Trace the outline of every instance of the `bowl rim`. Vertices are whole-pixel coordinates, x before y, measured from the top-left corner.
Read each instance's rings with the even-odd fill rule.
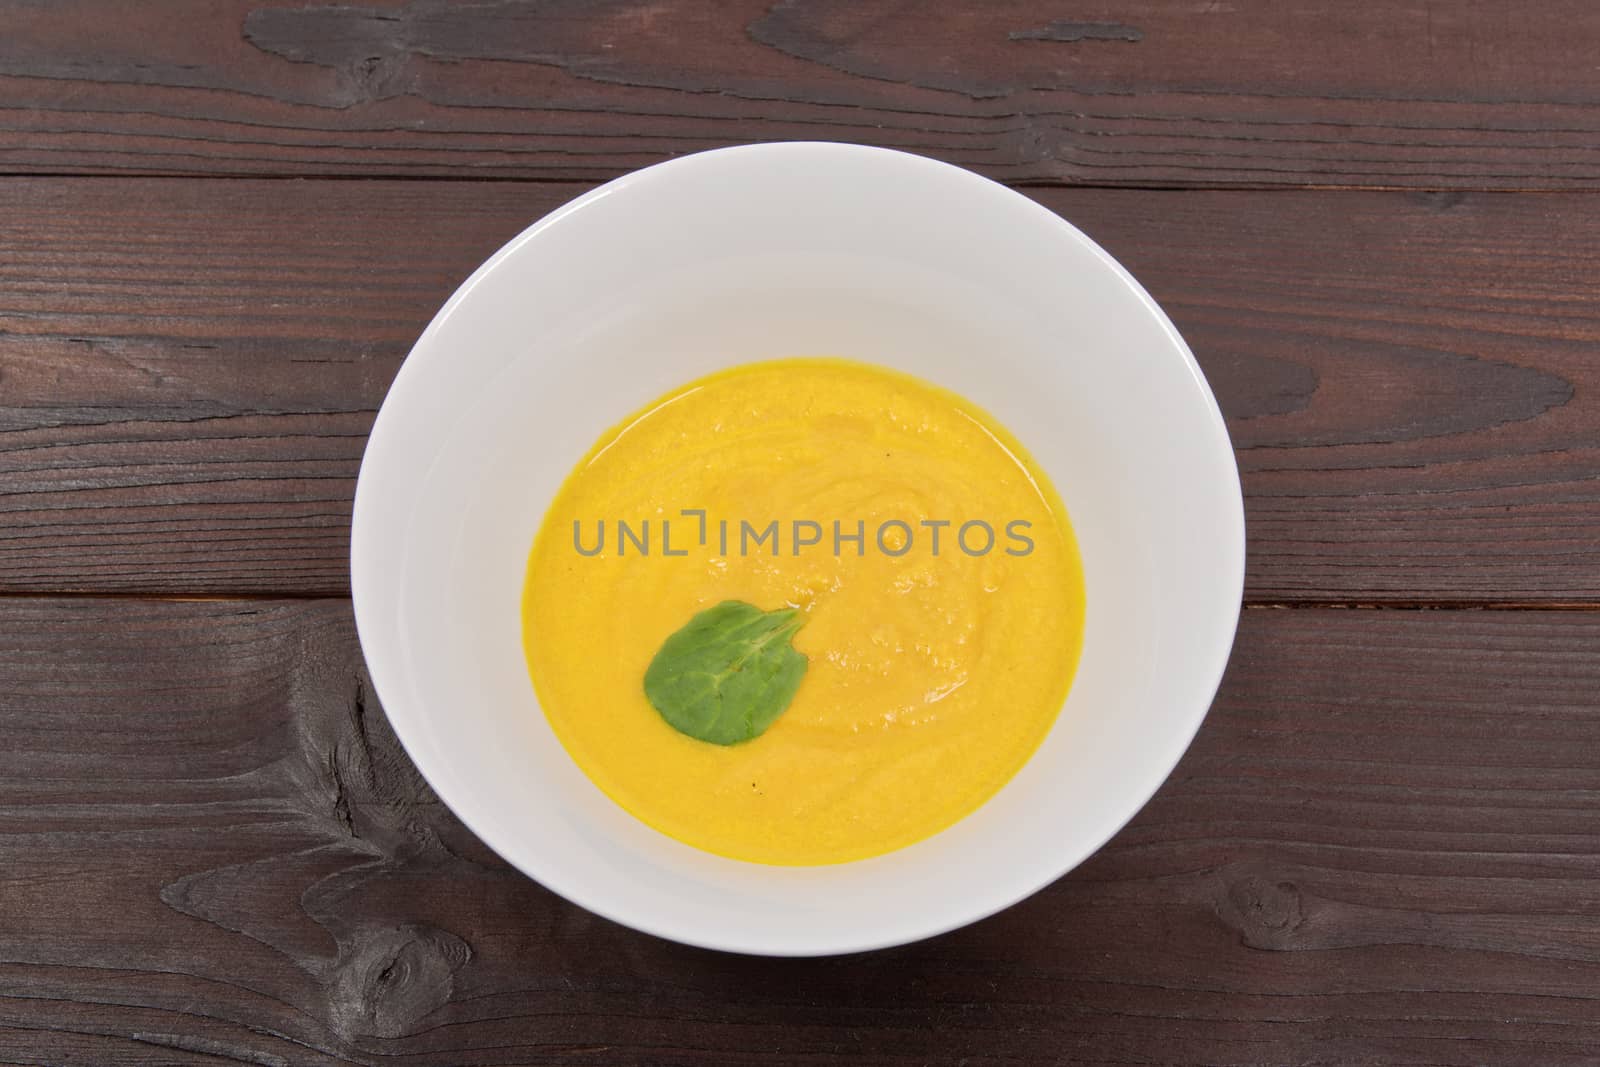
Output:
[[[687,154],[612,179],[559,206],[523,229],[477,267],[443,304],[413,344],[385,394],[364,449],[353,500],[350,535],[351,597],[358,639],[372,684],[400,746],[437,796],[463,825],[511,866],[568,901],[613,922],[664,939],[711,950],[779,957],[846,955],[920,941],[978,922],[1014,905],[1054,883],[1098,851],[1148,805],[1187,751],[1215,700],[1231,655],[1242,607],[1246,545],[1244,504],[1236,457],[1220,407],[1189,346],[1157,302],[1118,261],[1069,221],[1017,190],[953,164],[896,149],[829,141],[756,142]],[[1202,684],[1197,670],[1193,712],[1171,757],[1151,767],[1149,785],[1136,791],[1139,801],[1088,846],[1063,851],[1041,877],[1023,879],[1009,892],[970,908],[947,907],[944,918],[913,931],[803,945],[788,941],[759,944],[721,937],[703,927],[681,928],[644,913],[624,913],[588,898],[583,888],[562,875],[559,858],[540,864],[509,857],[498,830],[486,830],[451,802],[442,763],[417,741],[413,710],[402,697],[400,653],[384,638],[373,589],[386,578],[373,565],[384,529],[373,517],[377,508],[374,472],[386,465],[409,397],[416,391],[421,366],[437,334],[483,280],[554,224],[606,197],[730,157],[794,155],[791,166],[814,153],[841,153],[883,158],[891,164],[921,169],[964,182],[975,194],[1013,199],[1033,212],[1041,229],[1088,252],[1125,287],[1160,328],[1190,377],[1205,408],[1206,436],[1193,444],[1210,452],[1230,475],[1218,482],[1217,508],[1237,520],[1238,537],[1222,546],[1228,556],[1218,566],[1232,575],[1231,593],[1212,606],[1216,615],[1202,657],[1207,666]]]

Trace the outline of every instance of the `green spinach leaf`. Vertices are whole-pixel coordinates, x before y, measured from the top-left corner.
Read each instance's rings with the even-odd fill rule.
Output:
[[[687,624],[667,638],[644,674],[644,689],[648,700],[669,724],[686,735],[720,745],[731,745],[759,737],[788,707],[808,667],[807,657],[793,648],[790,641],[806,620],[795,608],[765,612],[751,604],[731,599],[695,615]]]

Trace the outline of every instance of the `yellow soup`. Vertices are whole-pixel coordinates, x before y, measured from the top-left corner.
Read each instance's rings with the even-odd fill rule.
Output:
[[[828,864],[882,854],[931,835],[972,812],[1007,781],[1041,743],[1065,698],[1080,648],[1084,603],[1081,569],[1064,507],[1018,444],[986,414],[955,395],[901,374],[844,360],[799,359],[754,364],[712,375],[668,395],[605,434],[561,488],[532,547],[523,600],[524,643],[534,686],[551,726],[574,760],[605,793],[643,822],[681,841],[735,859],[780,864]],[[712,744],[675,731],[647,699],[641,681],[664,640],[701,611],[728,600],[804,613],[792,646],[810,661],[791,704],[760,737],[730,745]]]

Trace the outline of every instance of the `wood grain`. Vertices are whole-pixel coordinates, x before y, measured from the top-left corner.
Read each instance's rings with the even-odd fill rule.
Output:
[[[344,593],[350,495],[367,429],[404,352],[456,284],[503,240],[585,187],[545,183],[321,182],[14,179],[0,183],[0,590]],[[1254,600],[1600,602],[1600,318],[1589,296],[1600,289],[1600,219],[1584,195],[1032,191],[1043,203],[1080,224],[1143,279],[1191,342],[1228,416],[1246,486],[1250,547],[1248,594]]]
[[[1066,8],[1024,0],[896,3],[849,0],[602,0],[323,3],[318,0],[173,0],[154,7],[102,0],[8,1],[0,5],[0,168],[10,172],[405,176],[600,179],[681,153],[750,140],[828,139],[865,142],[925,152],[1010,181],[1153,186],[1347,186],[1577,189],[1600,183],[1600,10],[1587,0],[1510,5],[1494,0],[1433,4],[1329,4],[1308,0],[1173,3],[1160,0],[1099,1]]]
[[[1308,0],[886,3],[881,0],[350,0],[0,1],[0,901],[0,1063],[64,1065],[868,1065],[1098,1063],[1569,1065],[1600,1062],[1600,311],[1600,220],[1587,193],[1600,187],[1600,7],[1585,0],[1334,5]],[[1191,342],[1227,414],[1247,492],[1250,602],[1217,704],[1176,774],[1123,833],[1067,878],[991,920],[916,946],[836,960],[766,961],[696,951],[632,933],[563,901],[502,863],[456,821],[404,757],[364,671],[345,595],[350,497],[367,430],[405,351],[455,285],[521,227],[601,179],[703,147],[786,139],[848,140],[912,150],[1011,182],[1089,231],[1145,283]]]
[[[1223,692],[1188,757],[1147,810],[1088,864],[1027,902],[978,925],[916,946],[834,961],[763,961],[692,950],[631,933],[557,899],[489,854],[443,808],[403,757],[365,678],[344,601],[187,602],[15,598],[0,604],[0,898],[0,1061],[25,1063],[876,1064],[1101,1062],[1589,1064],[1600,1045],[1600,707],[1600,614],[1561,612],[1248,610]]]

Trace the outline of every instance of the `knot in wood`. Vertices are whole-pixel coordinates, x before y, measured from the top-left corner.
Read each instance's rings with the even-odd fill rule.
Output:
[[[339,1034],[348,1041],[364,1037],[399,1038],[414,1032],[423,1019],[448,1002],[454,990],[453,976],[473,955],[467,942],[447,931],[420,923],[361,930],[341,945],[340,958],[330,986],[331,1004],[330,1018]]]

